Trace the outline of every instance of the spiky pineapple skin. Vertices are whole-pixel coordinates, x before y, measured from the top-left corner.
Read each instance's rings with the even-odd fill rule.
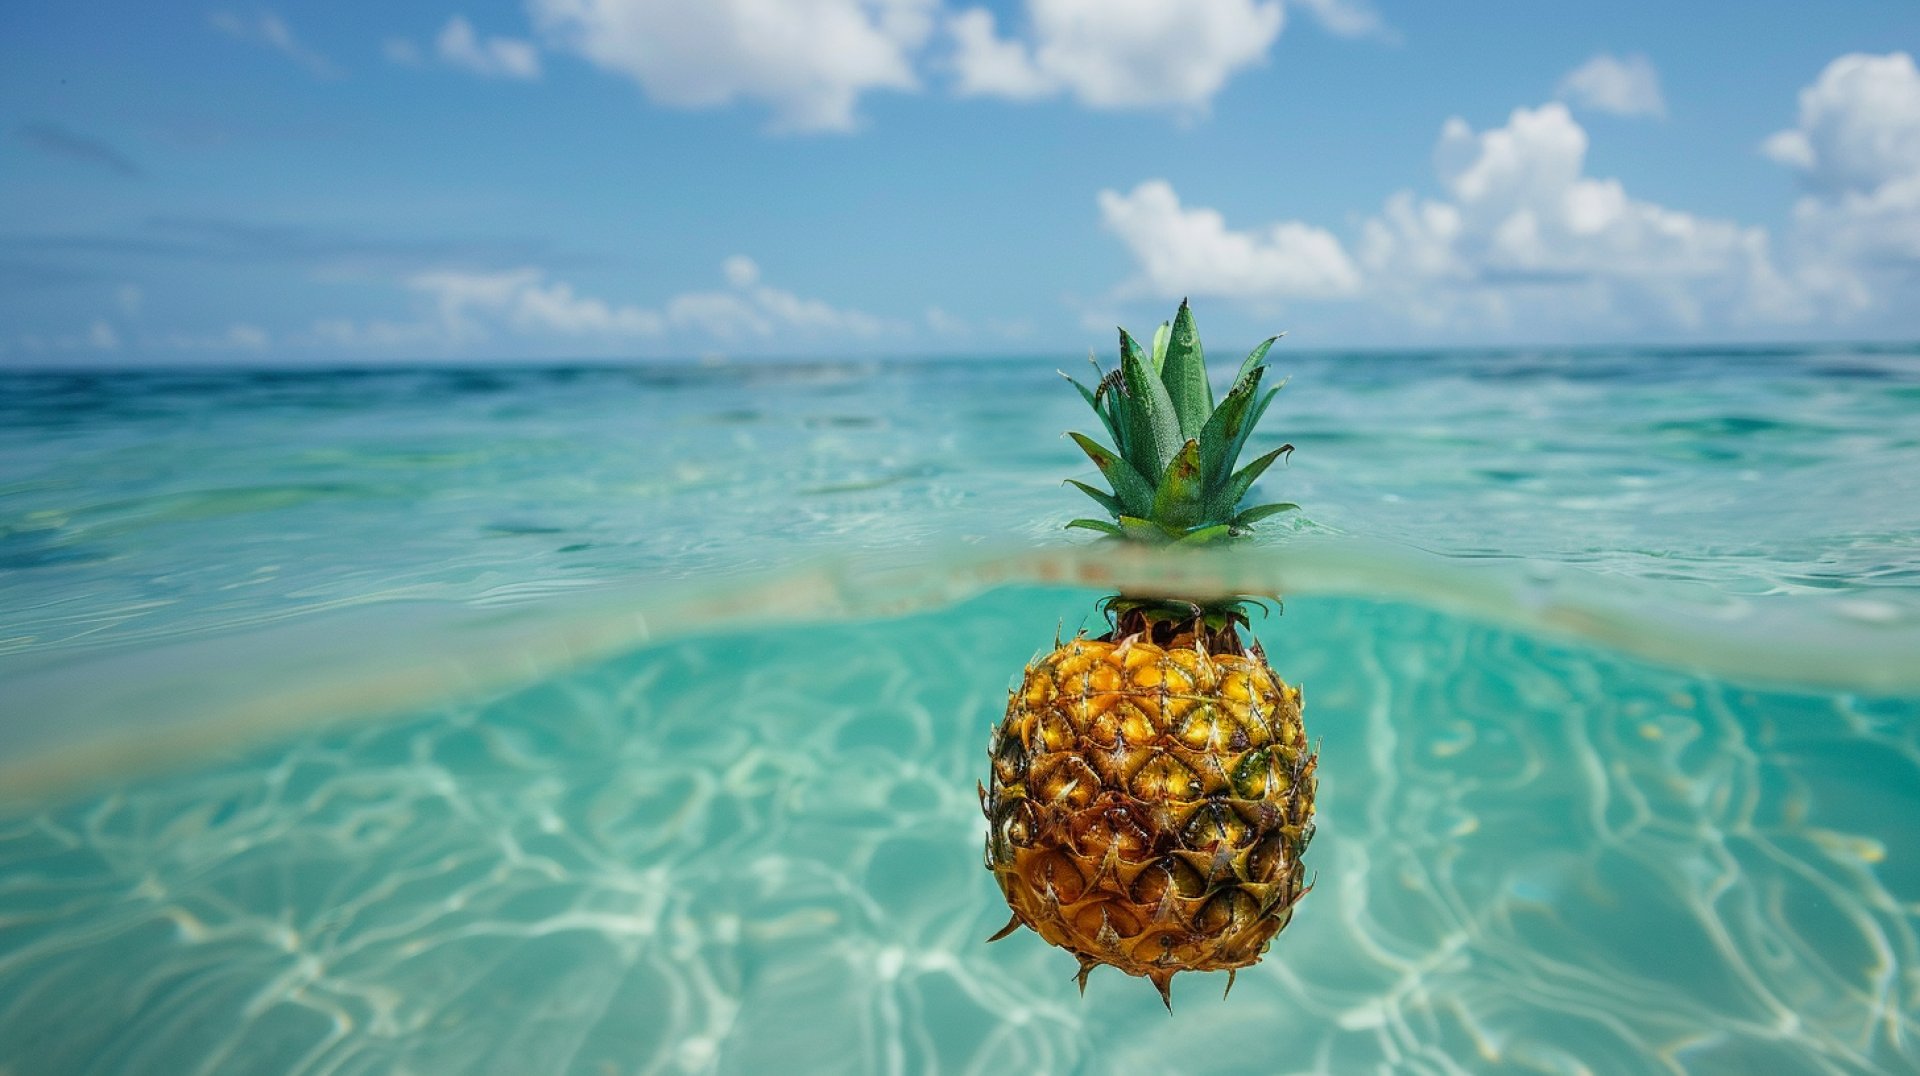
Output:
[[[1103,963],[1153,980],[1163,995],[1176,972],[1236,969],[1257,963],[1305,890],[1301,856],[1312,836],[1316,760],[1307,743],[1300,690],[1287,686],[1258,653],[1208,653],[1201,642],[1188,646],[1075,638],[1028,666],[991,743],[991,776],[981,798],[989,824],[985,856],[1017,921],[1080,958],[1082,989],[1089,969]]]

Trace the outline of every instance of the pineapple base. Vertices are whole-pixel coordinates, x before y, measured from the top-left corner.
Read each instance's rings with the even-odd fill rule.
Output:
[[[1180,971],[1234,970],[1257,963],[1306,890],[1301,856],[1311,838],[1316,760],[1306,741],[1300,689],[1285,685],[1256,648],[1252,654],[1206,630],[1128,634],[1120,640],[1074,638],[1029,666],[992,741],[990,783],[980,791],[989,826],[985,855],[1014,915],[995,941],[1024,925],[1079,958],[1081,990],[1091,969],[1103,964],[1152,980],[1170,1009],[1169,981]],[[1157,635],[1177,641],[1174,646],[1145,641]]]

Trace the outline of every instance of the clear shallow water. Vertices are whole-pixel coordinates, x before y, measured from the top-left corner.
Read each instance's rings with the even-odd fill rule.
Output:
[[[352,375],[19,376],[0,384],[0,672],[9,809],[0,819],[0,1063],[19,1071],[766,1071],[808,1057],[820,1071],[1457,1071],[1895,1071],[1919,1067],[1920,669],[1920,357],[1878,351],[1300,357],[1267,439],[1301,446],[1268,491],[1308,506],[1263,552],[1194,570],[1217,581],[1265,578],[1289,593],[1285,615],[1257,627],[1280,670],[1307,687],[1309,731],[1323,739],[1318,884],[1269,958],[1219,1001],[1217,978],[1181,977],[1170,1021],[1147,985],[1110,974],[1076,996],[1070,959],[1027,936],[983,946],[1005,916],[979,858],[974,781],[1009,682],[1059,624],[1081,625],[1099,591],[1059,587],[1105,562],[1005,549],[1070,546],[1072,446],[1037,433],[1083,426],[1077,400],[1040,367],[1016,363]]]

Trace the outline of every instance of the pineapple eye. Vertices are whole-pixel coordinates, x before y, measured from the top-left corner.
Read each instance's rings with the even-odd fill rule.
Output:
[[[1192,900],[1203,895],[1205,888],[1204,879],[1188,865],[1177,860],[1165,860],[1142,872],[1133,889],[1133,899],[1143,907],[1156,908],[1169,896]]]
[[[1255,846],[1248,859],[1249,875],[1256,880],[1270,882],[1276,880],[1289,865],[1283,839],[1280,833],[1272,833],[1262,838]]]
[[[1023,688],[1022,695],[1029,707],[1043,706],[1054,697],[1054,682],[1052,677],[1043,672],[1036,672],[1027,678]]]
[[[1226,804],[1217,801],[1206,803],[1189,821],[1184,834],[1187,846],[1197,851],[1215,852],[1240,848],[1246,843],[1250,835],[1249,827],[1239,814]]]
[[[1183,723],[1177,727],[1176,736],[1181,743],[1194,750],[1205,750],[1215,739],[1221,716],[1212,705],[1201,703],[1195,705]]]
[[[1136,796],[1149,802],[1169,800],[1190,801],[1199,799],[1202,793],[1200,780],[1191,769],[1177,760],[1161,754],[1143,767],[1133,778],[1132,789]]]
[[[1257,922],[1259,915],[1257,903],[1243,891],[1236,888],[1218,894],[1204,905],[1195,919],[1195,929],[1204,933],[1217,936],[1229,932],[1236,932]]]
[[[1074,914],[1074,925],[1082,933],[1107,947],[1115,946],[1120,939],[1135,937],[1140,933],[1143,925],[1141,918],[1120,901],[1104,901],[1091,904]]]
[[[1034,888],[1044,893],[1050,889],[1062,904],[1070,904],[1079,900],[1086,892],[1086,881],[1071,857],[1062,853],[1051,853],[1040,859],[1035,868]]]
[[[1001,835],[1004,842],[1014,847],[1026,847],[1032,844],[1038,827],[1035,808],[1029,800],[1021,799],[1008,811],[1001,824]]]
[[[1075,735],[1072,723],[1061,713],[1049,710],[1040,716],[1038,722],[1037,748],[1040,752],[1051,753],[1069,750],[1074,745]]]
[[[1069,756],[1051,761],[1035,773],[1033,783],[1037,798],[1048,804],[1077,810],[1091,803],[1101,786],[1098,776],[1088,763],[1080,758]]]
[[[1151,689],[1159,687],[1165,679],[1164,670],[1156,663],[1144,663],[1131,671],[1130,679],[1136,688]]]
[[[1235,769],[1233,777],[1233,790],[1238,797],[1249,799],[1263,799],[1273,786],[1272,762],[1270,752],[1266,750],[1257,750],[1246,755]]]

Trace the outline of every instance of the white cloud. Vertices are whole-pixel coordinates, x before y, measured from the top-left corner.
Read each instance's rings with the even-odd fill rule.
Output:
[[[1762,154],[1783,165],[1809,171],[1817,166],[1818,161],[1807,135],[1799,129],[1789,129],[1776,132],[1766,138],[1761,145]]]
[[[269,336],[264,330],[249,324],[237,323],[229,326],[224,338],[231,347],[247,350],[263,350],[269,345]]]
[[[1024,41],[998,37],[992,15],[980,7],[962,11],[949,20],[959,94],[1027,99],[1065,93],[1094,108],[1174,107],[1192,111],[1203,109],[1236,72],[1262,61],[1283,27],[1284,13],[1279,0],[1026,0]]]
[[[1795,205],[1795,241],[1806,259],[1855,296],[1858,305],[1868,305],[1875,290],[1885,291],[1886,274],[1910,273],[1920,258],[1920,72],[1909,54],[1897,52],[1881,56],[1854,53],[1834,59],[1813,83],[1801,91],[1797,126],[1770,135],[1761,148],[1768,157],[1799,172],[1805,193]]]
[[[927,307],[923,314],[926,325],[934,333],[941,336],[964,336],[970,332],[970,327],[966,321],[951,314],[943,308],[937,305]]]
[[[819,300],[802,298],[790,292],[761,284],[759,266],[748,257],[736,255],[723,262],[723,273],[730,286],[728,290],[687,292],[674,296],[666,306],[666,320],[676,327],[700,330],[719,341],[732,342],[751,337],[771,338],[783,332],[876,337],[890,328],[883,320],[859,311],[839,309]]]
[[[121,345],[120,337],[116,330],[104,320],[96,320],[89,327],[86,337],[87,346],[99,350],[117,350]]]
[[[1448,200],[1418,200],[1408,191],[1390,198],[1384,212],[1364,225],[1359,255],[1376,294],[1400,294],[1433,321],[1481,318],[1501,322],[1537,320],[1543,315],[1618,325],[1654,323],[1692,327],[1711,319],[1717,323],[1805,319],[1812,312],[1774,266],[1766,230],[1694,215],[1630,197],[1619,180],[1586,176],[1587,134],[1560,103],[1514,110],[1505,126],[1477,132],[1457,117],[1446,124],[1435,157]]]
[[[1664,117],[1667,111],[1657,72],[1648,57],[1638,54],[1621,57],[1603,53],[1596,55],[1563,78],[1556,92],[1558,96],[1588,109],[1623,116],[1643,116]]]
[[[756,262],[736,254],[721,265],[727,288],[687,291],[669,297],[658,309],[582,294],[572,283],[553,279],[542,269],[531,267],[502,271],[437,270],[413,274],[403,285],[425,305],[416,319],[360,322],[325,318],[296,338],[300,347],[462,353],[490,348],[538,349],[551,345],[592,349],[630,349],[640,344],[690,347],[687,332],[716,343],[779,341],[792,337],[814,343],[847,337],[867,339],[905,328],[863,312],[839,307],[764,284]]]
[[[1140,274],[1117,293],[1212,294],[1253,301],[1348,297],[1376,314],[1431,328],[1534,332],[1583,323],[1618,332],[1637,328],[1719,326],[1806,319],[1826,295],[1816,273],[1786,278],[1775,266],[1766,230],[1691,214],[1632,198],[1618,180],[1586,176],[1587,134],[1561,103],[1514,111],[1504,125],[1477,132],[1458,117],[1445,124],[1435,155],[1444,198],[1422,198],[1402,190],[1361,225],[1352,256],[1333,233],[1295,220],[1254,230],[1234,230],[1212,209],[1182,206],[1173,188],[1162,180],[1142,184],[1127,196],[1104,190],[1098,198],[1104,224],[1128,245]]]
[[[422,65],[423,58],[418,47],[412,40],[402,37],[389,37],[383,42],[382,51],[389,62],[400,66],[415,67]]]
[[[1394,37],[1393,33],[1367,0],[1293,0],[1295,6],[1302,8],[1328,32],[1341,37]]]
[[[284,20],[274,12],[264,11],[250,17],[227,11],[216,11],[209,16],[209,23],[216,29],[235,39],[271,48],[290,58],[317,77],[330,79],[341,77],[342,71],[331,60],[297,40]]]
[[[1126,243],[1140,269],[1140,277],[1127,289],[1168,298],[1209,295],[1251,299],[1327,298],[1349,294],[1357,288],[1360,277],[1340,241],[1328,231],[1293,221],[1280,222],[1256,233],[1229,230],[1220,212],[1204,208],[1183,208],[1173,187],[1163,179],[1141,183],[1128,195],[1105,189],[1097,196],[1104,226]]]
[[[773,108],[775,129],[791,131],[848,131],[857,125],[856,106],[861,93],[881,89],[908,91],[919,88],[912,57],[930,35],[938,0],[707,0],[529,0],[534,20],[551,45],[577,53],[597,65],[635,80],[653,100],[671,106],[694,108],[721,106],[739,100],[759,101]]]
[[[13,343],[26,353],[43,354],[50,352],[103,352],[120,350],[122,343],[120,333],[104,319],[95,319],[82,332],[61,334],[50,337],[30,333],[17,336]]]
[[[994,15],[985,9],[973,8],[956,14],[949,20],[948,30],[956,45],[957,91],[964,95],[995,96],[1023,100],[1050,96],[1059,90],[1058,83],[1036,67],[1025,44],[998,38]]]
[[[722,264],[723,275],[729,284],[737,288],[747,288],[757,284],[761,273],[756,262],[743,255],[733,255],[724,260]]]
[[[408,279],[407,287],[431,299],[443,337],[453,344],[483,341],[501,328],[528,335],[639,337],[658,335],[665,326],[659,314],[630,305],[614,305],[600,299],[579,295],[567,281],[548,281],[542,269],[524,268],[496,273],[447,270],[419,273]]]
[[[248,323],[233,323],[224,330],[213,332],[174,332],[142,335],[142,345],[148,348],[196,352],[263,352],[272,343],[271,337],[265,330]]]
[[[527,80],[537,79],[541,72],[539,56],[535,46],[529,41],[496,36],[482,39],[469,20],[456,14],[449,20],[436,39],[436,52],[445,63],[483,76]]]
[[[1800,91],[1798,126],[1774,134],[1764,145],[1771,158],[1802,171],[1809,188],[1824,195],[1851,193],[1868,194],[1920,172],[1920,72],[1909,54],[1897,52],[1882,56],[1854,53],[1833,60],[1813,84]]]
[[[448,350],[450,344],[437,324],[431,321],[405,322],[377,319],[363,323],[338,318],[316,320],[307,332],[293,335],[289,343],[300,348],[343,351],[374,351],[396,353]]]

